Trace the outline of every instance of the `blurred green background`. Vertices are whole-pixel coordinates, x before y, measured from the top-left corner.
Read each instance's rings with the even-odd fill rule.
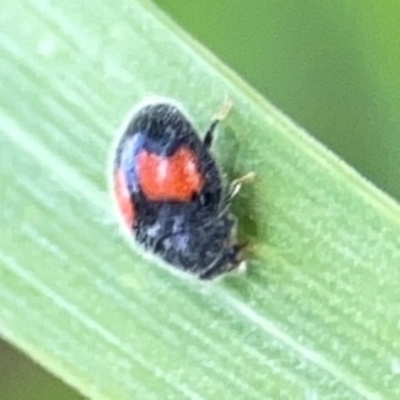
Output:
[[[400,182],[398,168],[400,159],[400,2],[382,0],[378,2],[371,0],[355,1],[281,0],[194,0],[190,1],[158,0],[156,2],[182,26],[287,114],[378,186],[396,198],[400,199]],[[0,386],[1,400],[28,400],[81,399],[78,395],[5,344],[0,344]]]

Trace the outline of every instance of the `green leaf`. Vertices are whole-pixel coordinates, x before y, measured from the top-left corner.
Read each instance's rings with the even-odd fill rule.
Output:
[[[1,137],[0,177],[2,184],[0,222],[3,232],[0,248],[0,335],[88,397],[101,399],[220,398],[249,399],[282,398],[395,399],[400,396],[400,303],[400,208],[296,126],[146,1],[90,1],[53,3],[43,0],[4,3],[0,19],[1,91],[0,115]],[[240,220],[240,236],[251,243],[248,274],[205,285],[180,278],[143,257],[122,237],[113,212],[106,177],[110,148],[116,131],[131,106],[151,92],[180,100],[203,132],[212,115],[225,98],[230,98],[235,107],[221,128],[214,153],[231,179],[253,170],[258,175],[254,184],[245,186],[235,200],[234,209]]]

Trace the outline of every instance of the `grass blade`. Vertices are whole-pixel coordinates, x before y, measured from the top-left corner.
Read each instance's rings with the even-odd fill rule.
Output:
[[[143,1],[59,3],[26,0],[22,2],[9,2],[2,8],[1,31],[14,33],[0,36],[1,72],[0,93],[2,210],[0,216],[3,235],[0,247],[0,334],[84,394],[98,399],[221,398],[249,399],[292,398],[382,399],[399,397],[399,306],[400,213],[397,205],[308,136],[148,3]],[[241,235],[253,245],[247,277],[229,277],[225,281],[204,287],[182,280],[142,259],[122,238],[113,218],[105,176],[108,153],[116,129],[132,105],[150,92],[181,100],[202,129],[225,97],[231,98],[235,109],[221,129],[215,152],[231,179],[253,170],[258,175],[255,183],[244,188],[233,206],[240,220]]]

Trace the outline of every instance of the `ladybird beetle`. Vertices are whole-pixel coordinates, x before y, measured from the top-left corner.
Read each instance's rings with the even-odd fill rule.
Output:
[[[137,242],[147,250],[157,255],[169,264],[181,270],[192,274],[201,279],[210,279],[243,265],[243,245],[236,242],[236,219],[229,211],[231,201],[243,182],[252,178],[252,173],[232,182],[228,188],[224,185],[219,171],[210,151],[215,129],[220,121],[226,117],[231,105],[226,103],[212,121],[202,140],[179,107],[165,99],[147,100],[133,112],[126,123],[118,140],[113,155],[113,190],[119,214]]]

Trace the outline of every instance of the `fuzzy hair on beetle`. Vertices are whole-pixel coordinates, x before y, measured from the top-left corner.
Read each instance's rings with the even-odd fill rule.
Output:
[[[230,211],[231,202],[243,183],[252,179],[255,175],[251,173],[233,181],[228,185],[224,182],[219,168],[212,154],[211,149],[217,126],[228,115],[231,105],[226,101],[212,119],[204,134],[200,136],[180,104],[167,98],[152,96],[144,99],[130,112],[121,127],[115,141],[112,152],[110,184],[117,213],[126,233],[149,255],[156,256],[173,269],[204,280],[210,280],[235,270],[243,270],[245,265],[243,252],[245,245],[237,242],[236,235],[237,221]]]

